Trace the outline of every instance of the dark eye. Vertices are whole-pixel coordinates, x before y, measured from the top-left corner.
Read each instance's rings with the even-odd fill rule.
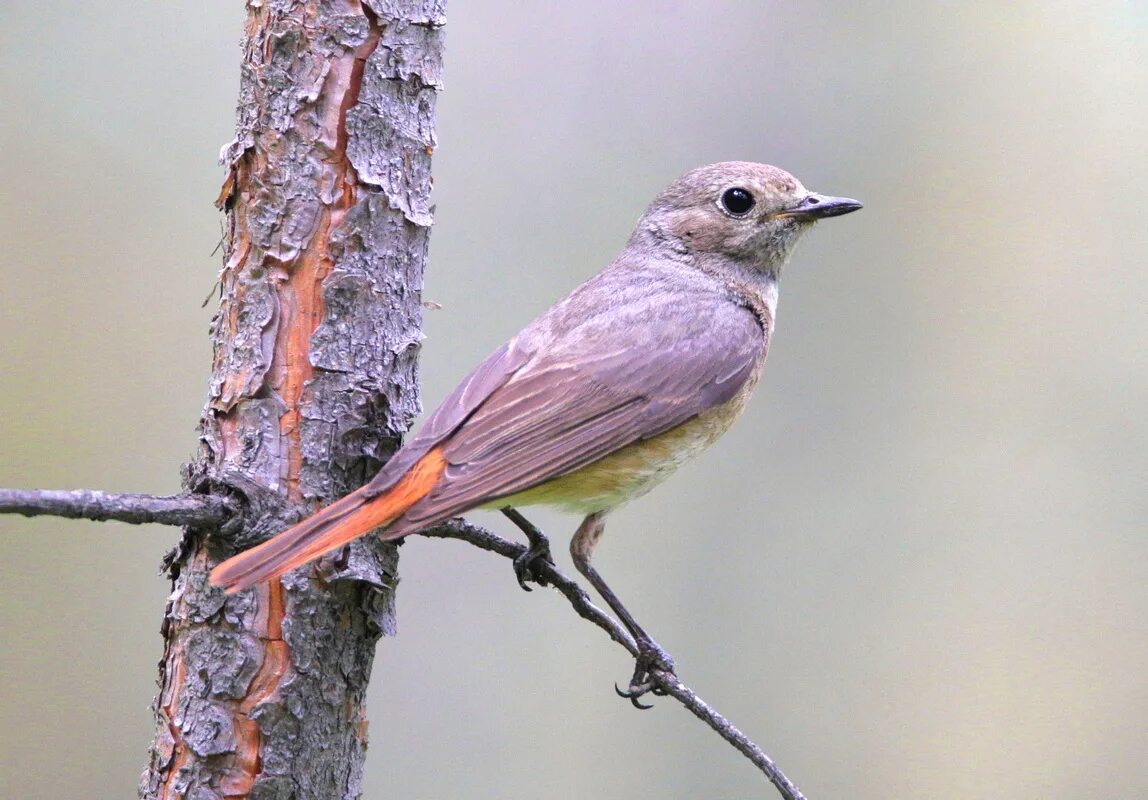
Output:
[[[743,216],[749,212],[753,207],[755,203],[754,197],[748,190],[738,187],[727,189],[721,196],[720,201],[722,208],[732,215],[737,216]]]

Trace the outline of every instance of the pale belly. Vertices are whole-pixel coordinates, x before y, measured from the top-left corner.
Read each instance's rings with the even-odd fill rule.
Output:
[[[648,492],[671,475],[680,466],[700,453],[726,432],[743,410],[754,381],[750,381],[747,387],[723,406],[719,406],[672,430],[647,440],[639,441],[574,472],[485,505],[488,509],[506,506],[553,505],[582,515],[616,508]]]

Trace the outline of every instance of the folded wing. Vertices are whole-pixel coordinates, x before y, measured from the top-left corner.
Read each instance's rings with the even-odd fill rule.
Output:
[[[529,358],[463,415],[452,433],[439,440],[447,466],[435,489],[405,513],[384,535],[396,537],[504,496],[508,496],[572,472],[642,439],[652,438],[732,399],[756,370],[767,344],[765,330],[755,313],[726,296],[711,292],[684,295],[680,291],[646,294],[642,305],[629,304],[621,319],[617,307],[603,307],[600,313],[582,311],[577,328],[559,336],[547,328],[545,317],[509,344],[509,352],[529,352]]]

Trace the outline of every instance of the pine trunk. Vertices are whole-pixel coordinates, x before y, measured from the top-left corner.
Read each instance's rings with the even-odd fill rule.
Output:
[[[214,356],[209,398],[201,420],[199,456],[186,475],[189,490],[237,498],[246,512],[232,530],[188,530],[169,562],[172,590],[161,629],[165,641],[155,708],[157,732],[139,792],[143,798],[353,798],[359,796],[367,736],[364,702],[377,639],[393,631],[397,554],[394,546],[360,541],[342,555],[230,599],[207,585],[208,570],[222,558],[272,535],[314,508],[364,483],[394,451],[419,407],[417,360],[421,335],[421,290],[431,218],[428,199],[436,97],[440,85],[444,0],[305,3],[270,0],[247,5],[236,140],[223,153],[229,172],[219,203],[227,212],[227,247],[219,309],[212,326]]]

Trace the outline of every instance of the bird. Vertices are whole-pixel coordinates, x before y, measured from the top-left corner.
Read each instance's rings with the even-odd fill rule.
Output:
[[[217,565],[209,582],[231,593],[274,579],[372,531],[385,540],[397,540],[476,508],[500,508],[528,534],[532,546],[514,565],[524,589],[538,558],[550,559],[545,538],[516,509],[521,506],[549,504],[583,516],[569,546],[573,562],[634,638],[638,656],[629,692],[619,692],[633,700],[649,689],[650,669],[674,670],[672,659],[638,624],[590,561],[610,512],[650,491],[724,434],[741,414],[761,375],[774,329],[780,275],[800,237],[818,221],[860,210],[858,200],[812,193],[785,170],[762,163],[727,161],[690,170],[660,192],[639,219],[625,247],[608,266],[552,306],[475,368],[367,484],[268,540]]]

